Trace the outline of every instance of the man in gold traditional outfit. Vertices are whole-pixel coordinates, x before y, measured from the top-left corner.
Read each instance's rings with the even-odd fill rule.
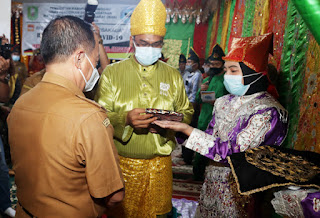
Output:
[[[114,139],[120,158],[120,164],[124,177],[126,189],[125,199],[121,206],[115,210],[118,217],[154,217],[167,214],[172,208],[171,200],[172,196],[172,168],[170,155],[175,146],[174,131],[159,131],[153,134],[152,122],[156,119],[149,114],[145,114],[145,108],[153,108],[169,110],[179,112],[184,114],[183,122],[189,123],[194,112],[186,94],[182,78],[179,72],[160,60],[163,41],[166,31],[165,27],[166,11],[164,6],[160,0],[141,0],[131,16],[131,29],[130,46],[134,46],[135,54],[130,58],[106,67],[101,77],[95,98],[96,101],[107,109],[109,118],[114,128]]]

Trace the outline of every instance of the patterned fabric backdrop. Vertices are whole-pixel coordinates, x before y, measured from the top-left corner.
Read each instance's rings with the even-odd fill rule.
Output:
[[[236,37],[241,37],[242,33],[242,28],[244,20],[245,9],[245,5],[246,1],[244,0],[237,0],[236,3],[234,13],[234,15],[230,32],[230,36],[228,45],[228,49],[230,49],[231,43],[233,38]]]
[[[273,32],[274,34],[273,51],[273,55],[270,61],[272,64],[276,66],[279,71],[280,67],[280,63],[283,45],[283,39],[285,28],[285,22],[287,14],[287,9],[288,1],[286,0],[271,0],[270,3],[270,14],[269,19],[268,32]]]
[[[320,153],[320,148],[319,144],[320,140],[320,97],[319,93],[320,87],[320,47],[315,40],[311,35],[308,50],[306,54],[306,68],[303,83],[303,94],[300,100],[300,116],[297,134],[297,137],[295,141],[295,148],[299,150],[305,150],[314,151]]]
[[[272,32],[274,33],[274,45],[273,56],[270,56],[269,62],[276,66],[279,71],[279,77],[277,88],[280,96],[279,101],[288,111],[290,120],[288,134],[283,146],[303,150],[308,150],[320,152],[320,111],[319,107],[320,101],[319,91],[320,75],[320,49],[302,18],[296,9],[293,0],[219,0],[219,4],[218,8],[210,18],[206,40],[206,58],[208,57],[213,46],[218,42],[226,51],[230,46],[233,37],[247,37]],[[193,40],[194,47],[200,42]],[[182,47],[186,43],[183,40]]]
[[[255,6],[255,10],[253,24],[253,30],[252,35],[255,36],[259,35],[264,34],[267,32],[269,16],[269,1],[261,0],[256,0]]]
[[[300,99],[303,94],[302,91],[304,70],[305,70],[306,53],[308,45],[308,41],[307,36],[308,30],[304,22],[291,1],[289,1],[288,4],[287,18],[284,38],[284,42],[281,61],[281,71],[279,84],[278,89],[280,97],[280,103],[288,110],[289,116],[289,125],[288,134],[283,146],[293,148],[297,135],[299,118],[299,105]]]
[[[179,21],[176,23],[171,22],[166,24],[167,34],[166,32],[165,40],[165,44],[162,53],[163,53],[165,58],[169,58],[168,62],[167,63],[178,69],[178,65],[179,55],[182,53],[187,56],[189,50],[193,45],[193,40],[195,24],[194,21],[192,24],[188,23],[189,24],[183,24],[179,18]],[[178,49],[179,45],[181,47]],[[181,42],[176,42],[179,41]]]
[[[242,29],[242,37],[247,37],[252,36],[253,21],[255,12],[255,4],[256,0],[246,0],[245,7],[244,19]]]
[[[227,40],[228,30],[230,19],[230,14],[232,2],[231,0],[226,0],[224,5],[224,9],[222,21],[222,25],[221,34],[220,43],[218,42],[223,49],[225,50],[226,42]]]
[[[179,61],[179,57],[181,53],[182,41],[183,40],[165,39],[164,41],[164,45],[162,51],[163,54],[165,58],[169,58],[168,59],[167,63],[172,66],[176,68],[177,68],[180,66],[178,65]]]
[[[212,25],[211,29],[209,26],[208,30],[212,29],[211,30],[211,32],[208,32],[207,35],[207,44],[206,53],[206,57],[209,57],[211,54],[213,46],[215,45],[217,40],[217,36],[219,24],[220,14],[220,10],[218,10],[214,13],[211,23],[212,21]],[[218,8],[220,8],[220,4],[219,3]]]
[[[231,32],[233,20],[235,10],[236,0],[232,0],[231,3],[229,17],[228,22],[227,37],[226,42],[223,46],[225,53],[229,52],[228,51],[228,48]]]

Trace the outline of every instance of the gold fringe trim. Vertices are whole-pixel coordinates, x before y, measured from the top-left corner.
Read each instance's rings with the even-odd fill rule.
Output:
[[[315,188],[320,189],[320,186],[314,184],[312,185],[304,185],[296,184],[292,182],[284,183],[278,184],[280,183],[275,183],[270,185],[259,188],[244,192],[241,192],[240,187],[240,186],[237,175],[236,174],[230,157],[228,155],[227,159],[229,164],[231,168],[232,173],[235,179],[237,185],[237,189],[240,194],[245,195],[250,195],[255,193],[264,191],[269,189],[283,186],[287,186],[292,185],[302,187],[311,187]]]

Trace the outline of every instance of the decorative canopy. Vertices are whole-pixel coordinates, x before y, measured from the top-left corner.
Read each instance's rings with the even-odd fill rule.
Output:
[[[191,24],[195,18],[195,20],[196,24],[205,23],[208,19],[211,14],[218,9],[218,6],[219,0],[166,0],[167,15],[166,22],[169,23],[172,21],[173,23],[177,23],[180,18],[182,23],[186,23],[187,21]],[[231,1],[229,0],[224,0],[227,1]]]

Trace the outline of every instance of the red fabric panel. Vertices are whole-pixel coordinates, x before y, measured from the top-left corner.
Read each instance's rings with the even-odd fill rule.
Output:
[[[200,59],[200,64],[202,65],[205,58],[206,47],[207,35],[208,27],[208,23],[200,23],[199,25],[195,25],[193,47]]]
[[[274,33],[273,46],[273,57],[270,62],[276,66],[279,71],[280,67],[280,63],[283,45],[283,36],[284,36],[287,13],[287,8],[288,0],[271,0],[270,3],[270,15],[268,28],[268,32],[272,32]]]

